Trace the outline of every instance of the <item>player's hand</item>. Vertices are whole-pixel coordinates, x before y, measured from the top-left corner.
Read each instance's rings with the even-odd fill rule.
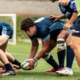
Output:
[[[63,28],[64,30],[68,30],[72,25],[68,23],[66,24],[65,24]]]
[[[12,64],[12,68],[14,68],[18,69],[20,67],[18,65]]]
[[[49,19],[51,19],[55,18],[56,19],[52,21],[55,22],[59,20],[59,18],[60,17],[51,15],[50,14]]]
[[[58,3],[59,3],[63,6],[67,6],[69,4],[70,0],[59,0]]]
[[[35,62],[33,60],[29,60],[26,62],[29,62],[29,65],[25,67],[27,68],[28,66],[28,70],[34,69]]]
[[[12,67],[15,72],[18,72],[20,70],[18,68],[20,67],[14,64],[12,64]]]

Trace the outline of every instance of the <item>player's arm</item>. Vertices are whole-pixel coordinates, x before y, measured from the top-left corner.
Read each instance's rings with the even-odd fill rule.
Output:
[[[50,36],[48,35],[48,37],[44,38],[46,40],[42,41],[42,48],[38,54],[35,58],[33,57],[36,54],[36,51],[37,51],[37,46],[36,49],[32,51],[32,53],[30,53],[30,59],[32,55],[32,58],[34,58],[33,60],[29,60],[29,65],[25,67],[28,67],[29,70],[31,69],[34,68],[35,61],[34,60],[35,59],[36,61],[39,60],[41,57],[43,57],[44,54],[46,53],[49,47],[50,38],[49,38]],[[33,53],[33,51],[35,51],[34,53]],[[36,50],[36,51],[35,50]],[[33,53],[33,54],[32,54]]]
[[[77,14],[79,14],[74,12],[71,18],[68,23],[72,25],[72,23],[74,23],[77,18]]]
[[[59,19],[66,19],[66,15],[62,14],[64,15],[59,16]]]
[[[68,23],[64,25],[63,29],[66,30],[68,30],[75,21],[77,18],[77,14],[79,14],[74,12],[71,18]]]
[[[37,38],[36,40],[32,42],[31,50],[30,53],[29,58],[34,58],[34,57],[37,52],[39,44]]]
[[[39,60],[40,58],[44,56],[44,55],[47,51],[49,49],[50,39],[51,38],[46,39],[48,40],[42,41],[42,48],[38,54],[35,58],[35,59]]]
[[[53,20],[53,22],[58,21],[60,19],[66,19],[66,15],[62,14],[64,15],[58,16],[50,15],[49,18],[51,19],[55,18],[55,20]]]
[[[73,13],[71,18],[67,24],[65,25],[64,25],[63,29],[67,30],[71,27],[72,23],[74,23],[77,18],[77,13],[78,15],[76,5],[77,4],[73,3],[69,2],[71,3],[68,5],[71,9],[73,9],[74,12]],[[70,5],[71,4],[73,5]],[[71,6],[72,6],[72,7],[71,8]]]

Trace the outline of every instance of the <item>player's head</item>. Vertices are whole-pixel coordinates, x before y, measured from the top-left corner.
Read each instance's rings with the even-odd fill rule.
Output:
[[[53,2],[57,1],[59,0],[49,0]]]
[[[36,30],[35,24],[33,20],[30,18],[26,18],[22,20],[21,23],[21,30],[25,31],[27,35],[31,37],[32,36],[35,34]]]

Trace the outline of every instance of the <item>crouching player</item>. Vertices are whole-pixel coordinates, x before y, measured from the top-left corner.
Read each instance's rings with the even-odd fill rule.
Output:
[[[29,58],[34,58],[34,60],[30,60],[29,63],[28,68],[31,69],[34,67],[35,61],[40,60],[38,59],[42,58],[47,62],[53,67],[54,67],[54,72],[59,70],[61,69],[59,68],[63,67],[64,63],[64,58],[60,58],[63,59],[61,63],[60,62],[61,66],[61,67],[60,67],[58,65],[55,60],[54,60],[52,55],[50,55],[50,51],[56,46],[57,42],[57,37],[59,33],[60,33],[63,28],[63,25],[67,24],[66,23],[60,20],[58,20],[58,21],[53,23],[53,20],[55,19],[49,19],[49,17],[43,17],[39,19],[34,22],[31,18],[26,18],[22,20],[21,25],[21,30],[25,31],[25,32],[30,38],[32,42],[31,52],[30,53]],[[42,48],[38,54],[36,57],[35,55],[38,49],[39,44],[37,38],[41,38],[42,42]],[[66,34],[68,34],[68,31],[66,31]],[[65,54],[61,55],[64,56],[64,55]],[[63,47],[62,49],[64,49]]]
[[[9,61],[5,53],[8,42],[9,39],[12,38],[13,31],[12,27],[8,24],[4,22],[0,21],[0,58],[3,63],[4,63],[6,70],[7,71],[2,74],[5,75],[16,75],[16,74],[9,62]]]

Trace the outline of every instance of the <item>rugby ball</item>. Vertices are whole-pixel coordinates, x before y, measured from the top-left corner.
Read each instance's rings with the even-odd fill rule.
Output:
[[[27,59],[21,63],[21,66],[23,70],[28,70],[28,66],[27,68],[26,66],[30,65],[28,64],[30,63],[25,61],[32,60],[34,59]],[[37,66],[38,62],[35,62],[34,68]]]

